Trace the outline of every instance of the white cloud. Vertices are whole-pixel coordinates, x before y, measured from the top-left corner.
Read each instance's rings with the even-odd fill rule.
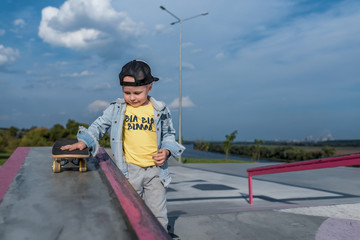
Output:
[[[182,67],[187,69],[194,70],[195,68],[196,67],[192,64],[188,62],[182,62]]]
[[[203,49],[200,48],[192,50],[192,53],[199,53],[203,52]]]
[[[83,71],[79,73],[65,74],[61,74],[61,77],[78,77],[91,76],[95,74],[90,72],[86,70],[84,71]]]
[[[192,42],[184,42],[186,43],[182,43],[182,47],[185,48],[186,48],[190,47],[194,45]]]
[[[146,44],[139,44],[136,46],[140,49],[146,49],[150,47]]]
[[[223,52],[221,52],[217,54],[215,58],[221,60],[222,58],[223,60],[225,56]]]
[[[162,82],[167,83],[172,82],[175,80],[173,78],[169,77],[161,77],[160,75],[159,79],[160,78]]]
[[[163,24],[155,24],[154,30],[152,34],[153,35],[161,34],[165,34],[173,32],[173,28],[168,27]]]
[[[165,25],[163,24],[157,24],[155,27],[155,31],[158,32],[163,32],[165,28]]]
[[[105,101],[101,100],[97,100],[88,105],[88,108],[89,112],[93,112],[95,113],[101,111],[105,109],[109,106],[109,103]]]
[[[94,86],[93,89],[94,90],[98,90],[111,89],[112,87],[112,85],[108,82],[101,82],[101,83]]]
[[[2,45],[0,45],[0,66],[3,65],[14,62],[19,55],[19,51],[16,49],[11,48],[9,47],[5,47]]]
[[[19,27],[22,28],[25,26],[25,21],[22,19],[16,19],[13,23],[14,25]]]
[[[360,30],[352,23],[360,21],[360,10],[359,6],[348,6],[340,4],[338,8],[321,14],[314,14],[301,18],[295,20],[286,25],[282,28],[265,32],[269,36],[262,40],[251,45],[247,45],[240,53],[241,57],[248,61],[249,57],[259,59],[275,61],[286,63],[295,63],[302,62],[312,64],[308,59],[314,59],[315,56],[324,56],[327,54],[330,56],[342,51],[351,51],[358,46],[358,42],[360,38]]]
[[[97,1],[99,0],[68,0],[59,8],[51,7],[47,7],[42,10],[42,17],[39,28],[39,36],[46,42],[52,45],[61,46],[74,49],[88,49],[92,47],[97,47],[100,52],[102,47],[117,43],[118,49],[122,42],[124,42],[131,38],[135,37],[143,33],[142,24],[136,23],[124,12],[117,12],[112,7],[109,0]]]
[[[194,107],[195,105],[191,100],[189,96],[186,96],[182,98],[182,106],[183,108]],[[178,108],[179,106],[179,98],[177,98],[173,100],[169,105],[170,108]]]
[[[236,38],[237,42],[225,51],[225,61],[229,58],[234,61],[226,62],[228,68],[234,75],[237,68],[241,71],[243,76],[246,76],[245,81],[257,82],[257,84],[266,83],[274,81],[277,83],[281,82],[294,83],[302,79],[302,84],[298,84],[305,88],[303,90],[296,89],[289,85],[287,87],[295,90],[291,95],[289,91],[286,96],[297,97],[297,92],[301,92],[310,90],[304,83],[319,84],[340,83],[339,78],[346,79],[346,82],[353,81],[357,81],[354,77],[357,71],[352,67],[354,62],[357,62],[360,50],[358,43],[360,39],[360,29],[352,23],[360,21],[360,5],[354,6],[345,9],[338,7],[336,9],[325,12],[309,14],[295,18],[285,24],[273,28],[269,27],[263,32],[262,37],[253,41],[246,42],[246,35],[244,39]],[[314,94],[306,98],[309,102],[313,102],[315,97],[324,96],[325,91],[314,90],[323,94]],[[285,85],[275,88],[275,92]],[[337,70],[340,65],[343,70],[341,71]],[[339,77],[340,71],[344,75]],[[242,44],[244,40],[247,44]]]

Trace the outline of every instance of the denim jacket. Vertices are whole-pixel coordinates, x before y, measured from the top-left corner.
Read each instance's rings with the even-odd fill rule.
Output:
[[[97,154],[99,147],[99,139],[104,136],[106,132],[110,129],[110,136],[111,148],[115,162],[117,166],[128,179],[128,169],[123,152],[123,140],[122,138],[123,124],[125,116],[126,103],[124,99],[117,99],[116,101],[112,102],[108,108],[103,113],[103,115],[93,122],[88,129],[80,126],[77,136],[79,141],[84,141],[89,148],[92,156]],[[179,157],[185,149],[183,146],[175,141],[175,130],[173,127],[170,111],[163,102],[157,101],[150,96],[150,100],[153,105],[154,111],[154,125],[156,129],[157,143],[157,149],[168,149],[173,157]],[[160,178],[165,187],[170,183],[171,179],[168,169],[167,159],[164,164],[159,167],[159,172]]]

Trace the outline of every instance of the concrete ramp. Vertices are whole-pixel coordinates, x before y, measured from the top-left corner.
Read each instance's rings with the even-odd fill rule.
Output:
[[[51,147],[33,147],[31,148],[18,148],[0,170],[0,240],[21,239],[108,239],[171,239],[129,184],[125,178],[102,148],[96,158],[89,159],[87,172],[82,173],[70,165],[60,173],[52,173]]]

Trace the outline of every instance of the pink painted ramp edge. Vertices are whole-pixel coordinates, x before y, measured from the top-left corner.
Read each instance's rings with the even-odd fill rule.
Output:
[[[9,187],[15,177],[17,173],[24,161],[31,149],[31,147],[18,147],[10,157],[0,169],[0,202],[1,202]]]
[[[96,156],[99,161],[100,166],[105,174],[108,180],[116,195],[118,200],[122,207],[131,225],[137,236],[141,240],[152,240],[171,239],[167,232],[163,228],[148,208],[133,189],[130,184],[125,177],[113,162],[103,148],[99,148],[99,152]]]

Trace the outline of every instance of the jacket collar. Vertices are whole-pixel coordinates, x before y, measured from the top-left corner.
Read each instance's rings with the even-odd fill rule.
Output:
[[[155,100],[153,97],[149,96],[149,98],[151,102],[152,103],[154,108],[156,109],[154,110],[160,111],[164,109],[165,108],[165,104],[164,102]]]

